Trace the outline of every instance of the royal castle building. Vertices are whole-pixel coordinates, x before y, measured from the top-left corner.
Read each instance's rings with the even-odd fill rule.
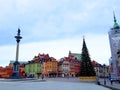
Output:
[[[120,28],[119,24],[118,24],[114,13],[114,23],[113,28],[111,28],[109,32],[108,31],[110,46],[111,51],[110,66],[110,75],[112,79],[120,79]]]

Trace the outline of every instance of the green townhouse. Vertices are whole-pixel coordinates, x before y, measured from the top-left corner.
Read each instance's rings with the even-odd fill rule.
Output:
[[[27,77],[32,78],[32,77],[35,78],[39,78],[40,74],[41,76],[42,70],[42,64],[39,62],[33,61],[29,61],[25,66],[25,72],[27,76]]]

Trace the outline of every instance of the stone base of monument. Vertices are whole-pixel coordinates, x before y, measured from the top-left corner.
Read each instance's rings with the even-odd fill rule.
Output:
[[[97,77],[95,76],[80,76],[79,78],[80,82],[95,82],[96,84],[97,80]]]
[[[22,79],[20,75],[18,74],[20,73],[15,72],[7,79]]]
[[[11,79],[21,79],[21,77],[19,73],[19,69],[20,63],[17,61],[15,61],[13,65],[14,65],[13,70],[13,74],[8,78]]]

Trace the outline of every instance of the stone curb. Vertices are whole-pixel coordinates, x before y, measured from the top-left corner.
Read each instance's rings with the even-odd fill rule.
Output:
[[[47,80],[35,79],[3,79],[1,80],[0,81],[3,82],[14,82],[25,81],[38,82],[42,82]]]
[[[113,87],[101,84],[97,84],[102,86],[108,88],[112,90],[120,90],[120,89]]]

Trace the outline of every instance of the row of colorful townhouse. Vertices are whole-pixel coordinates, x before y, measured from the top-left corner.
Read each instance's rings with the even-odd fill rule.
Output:
[[[27,76],[30,77],[37,77],[39,78],[42,74],[45,77],[77,77],[79,76],[80,68],[81,54],[75,53],[71,53],[71,51],[69,51],[69,53],[67,57],[64,57],[59,60],[59,61],[52,57],[51,57],[47,54],[38,54],[38,56],[36,56],[32,59],[34,60],[28,61],[28,62],[25,66],[25,71]],[[92,63],[96,72],[96,75],[99,77],[109,77],[109,66],[104,66],[94,61],[92,61]]]
[[[39,54],[32,59],[34,60],[31,60],[26,63],[25,63],[24,67],[25,65],[24,69],[23,69],[27,77],[34,77],[39,78],[42,74],[45,77],[56,77],[60,76],[64,77],[68,75],[70,77],[74,77],[78,76],[80,69],[80,61],[78,59],[80,58],[80,54],[74,54],[74,57],[69,51],[69,53],[68,57],[61,58],[60,61],[56,60],[54,57],[50,57],[49,54]],[[68,64],[65,63],[67,62]]]
[[[56,59],[52,57],[51,57],[47,54],[38,54],[38,56],[36,56],[32,59],[34,60],[28,61],[29,62],[25,64],[25,70],[27,77],[34,77],[38,78],[42,75],[45,77],[57,77],[58,75],[58,63]]]
[[[38,56],[36,56],[32,59],[34,60],[28,61],[29,62],[25,64],[25,70],[27,77],[37,77],[39,78],[42,74],[45,77],[59,77],[57,76],[66,77],[77,77],[79,75],[80,69],[80,56],[81,58],[80,54],[77,54],[69,52],[69,53],[68,57],[61,58],[59,61],[57,60],[53,57],[51,57],[47,54],[38,54]]]
[[[54,58],[55,57],[50,57],[49,54],[39,54],[36,56],[31,60],[27,62],[20,62],[20,66],[19,70],[20,74],[21,77],[25,77],[32,78],[32,77],[36,78],[40,78],[41,76],[48,77],[77,77],[79,76],[80,68],[81,54],[75,53],[71,53],[71,51],[69,51],[69,53],[67,57],[64,57],[59,60],[59,61]],[[109,77],[109,66],[102,65],[94,61],[92,61],[92,63],[96,72],[96,75],[99,77]],[[4,68],[0,68],[0,77],[7,78],[13,73],[13,65],[14,61],[10,61],[9,67]]]

